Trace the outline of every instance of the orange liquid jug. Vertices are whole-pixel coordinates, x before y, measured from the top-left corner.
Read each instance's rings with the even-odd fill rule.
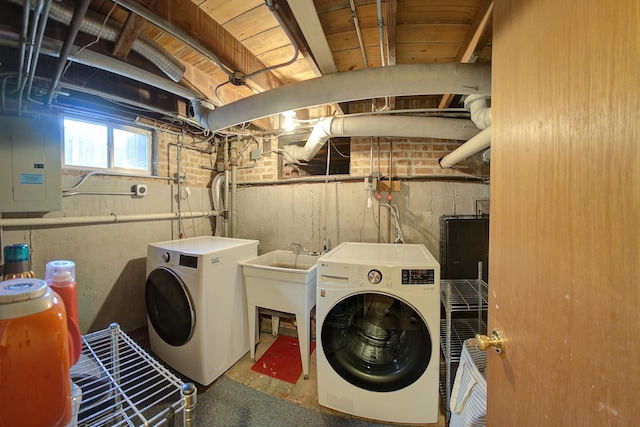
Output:
[[[69,349],[66,312],[64,305],[57,294],[48,287],[45,281],[37,279],[21,278],[0,282],[0,427],[15,427],[66,426],[71,417],[71,391]]]

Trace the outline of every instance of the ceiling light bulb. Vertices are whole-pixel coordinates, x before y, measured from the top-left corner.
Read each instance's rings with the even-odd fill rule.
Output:
[[[294,118],[296,114],[294,111],[286,111],[281,114],[286,118],[284,120],[283,127],[285,131],[291,131],[296,128],[296,123],[294,119]]]

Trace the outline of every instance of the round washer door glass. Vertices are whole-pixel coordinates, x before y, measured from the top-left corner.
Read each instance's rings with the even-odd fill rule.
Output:
[[[145,301],[149,319],[154,329],[164,342],[174,346],[181,346],[188,342],[192,335],[195,324],[195,314],[190,296],[182,280],[171,270],[164,268],[159,268],[152,271],[147,278],[145,289]]]
[[[383,392],[395,391],[410,385],[420,378],[427,368],[431,357],[432,343],[426,323],[420,315],[409,305],[401,300],[385,294],[375,293],[361,293],[347,298],[335,304],[323,322],[321,332],[322,349],[330,365],[343,379],[360,388],[372,391]]]

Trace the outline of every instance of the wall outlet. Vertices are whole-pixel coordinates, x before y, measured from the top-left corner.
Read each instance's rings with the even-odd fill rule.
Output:
[[[146,195],[148,190],[147,185],[143,184],[137,184],[133,185],[131,190],[134,195],[137,196],[142,197]]]

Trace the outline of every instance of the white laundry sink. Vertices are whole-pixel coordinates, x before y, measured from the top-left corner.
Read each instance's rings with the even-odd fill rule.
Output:
[[[297,254],[291,251],[281,250],[277,250],[269,252],[251,260],[240,263],[243,267],[247,266],[265,271],[269,271],[273,273],[277,272],[296,273],[287,270],[296,270],[304,272],[306,274],[315,274],[315,270],[318,258],[319,257],[305,254]]]
[[[242,266],[246,287],[250,338],[251,360],[255,362],[255,346],[258,329],[258,319],[257,312],[259,307],[295,314],[304,376],[307,380],[309,371],[310,329],[310,313],[316,302],[316,288],[317,256],[302,254],[297,254],[291,251],[276,250],[238,264]],[[277,334],[277,325],[273,331]]]

